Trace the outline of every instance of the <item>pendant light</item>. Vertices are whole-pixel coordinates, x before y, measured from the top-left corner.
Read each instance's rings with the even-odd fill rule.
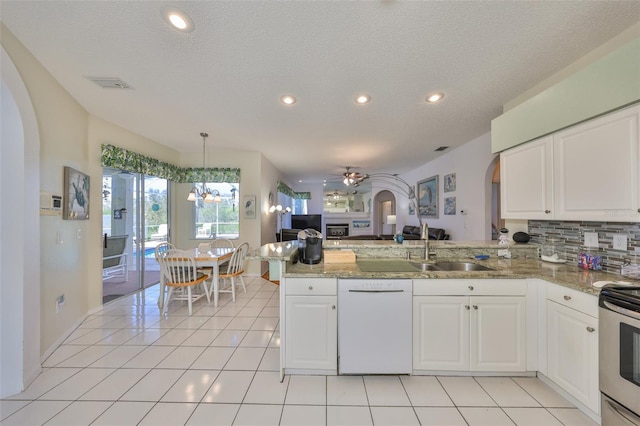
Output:
[[[206,185],[205,179],[203,177],[202,188],[198,188],[197,185],[193,187],[187,198],[187,201],[197,201],[198,197],[201,197],[205,203],[209,203],[214,202],[221,203],[221,196],[219,191],[215,190],[211,191]],[[203,174],[205,170],[206,149],[205,151],[206,138],[209,136],[205,131],[199,134],[203,139],[203,151],[202,155],[203,163]]]

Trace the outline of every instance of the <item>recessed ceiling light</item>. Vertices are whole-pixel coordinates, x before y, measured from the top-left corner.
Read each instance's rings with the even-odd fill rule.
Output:
[[[281,97],[281,102],[286,105],[292,105],[296,103],[296,98],[290,95],[286,95]]]
[[[165,9],[163,13],[163,16],[166,21],[171,27],[171,28],[181,32],[192,32],[194,29],[194,24],[190,17],[187,14],[180,10],[175,8]]]
[[[444,98],[444,94],[439,92],[438,93],[434,93],[427,96],[426,101],[428,103],[435,103],[439,101]]]
[[[371,98],[370,96],[365,94],[361,94],[356,97],[355,102],[358,104],[365,104],[369,102],[370,102]]]

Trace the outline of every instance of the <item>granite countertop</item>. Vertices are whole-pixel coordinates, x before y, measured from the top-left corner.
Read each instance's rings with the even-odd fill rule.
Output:
[[[308,265],[296,261],[297,241],[290,241],[267,244],[249,254],[247,258],[251,260],[276,261],[287,261],[285,277],[324,277],[347,278],[388,278],[469,279],[516,279],[537,278],[595,295],[599,294],[600,289],[592,286],[597,281],[625,281],[640,286],[640,280],[634,280],[617,274],[579,269],[576,263],[557,264],[545,262],[530,256],[515,256],[511,259],[506,259],[496,256],[493,250],[500,248],[496,241],[443,241],[429,241],[430,250],[447,249],[452,248],[459,251],[460,257],[432,257],[429,263],[440,261],[460,261],[476,263],[492,268],[494,270],[465,272],[460,271],[364,272],[359,268],[357,263],[345,263]],[[424,245],[424,241],[416,240],[406,240],[401,244],[396,244],[392,241],[376,240],[325,240],[323,246],[325,250],[340,249],[351,249],[357,252],[369,249],[376,251],[382,249],[379,253],[395,253],[399,249],[408,249],[407,253]],[[484,251],[492,253],[491,258],[484,260],[477,260],[467,255]],[[381,262],[388,260],[401,260],[407,257],[388,256],[384,258],[375,258]],[[362,259],[372,259],[364,255]]]
[[[467,259],[458,259],[461,261],[481,264],[496,270],[465,272],[456,271],[398,272],[362,272],[356,263],[328,264],[307,265],[300,263],[288,265],[285,277],[326,277],[349,278],[402,278],[459,279],[514,279],[537,278],[588,293],[596,295],[600,292],[599,288],[593,287],[593,283],[600,281],[629,281],[640,285],[640,280],[631,280],[616,274],[599,271],[591,271],[579,269],[576,265],[547,263],[536,259],[513,259],[491,258],[486,260],[478,261]],[[386,259],[380,259],[381,263]],[[449,261],[454,259],[445,259]]]

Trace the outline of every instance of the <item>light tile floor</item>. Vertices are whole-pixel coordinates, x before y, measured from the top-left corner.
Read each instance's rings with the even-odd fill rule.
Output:
[[[266,425],[524,425],[596,425],[591,420],[536,378],[481,377],[384,376],[286,376],[284,382],[279,382],[279,287],[263,279],[246,277],[247,294],[240,292],[234,304],[228,294],[222,295],[219,307],[215,308],[202,299],[194,306],[193,316],[188,317],[185,302],[173,302],[166,317],[161,316],[157,307],[158,285],[107,304],[101,312],[89,316],[43,364],[43,371],[25,392],[0,401],[0,424],[5,425]]]

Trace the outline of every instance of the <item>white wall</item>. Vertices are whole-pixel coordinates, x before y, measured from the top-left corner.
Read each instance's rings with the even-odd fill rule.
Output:
[[[0,48],[0,108],[1,114],[0,135],[2,142],[0,146],[0,240],[0,335],[2,339],[0,346],[0,398],[20,392],[40,373],[40,287],[39,218],[38,213],[39,193],[28,189],[37,187],[39,180],[39,136],[34,109],[23,81],[5,49]]]
[[[491,187],[490,182],[491,174],[490,167],[495,155],[491,153],[491,138],[489,132],[402,176],[409,184],[414,185],[419,181],[435,175],[439,175],[439,218],[426,220],[429,226],[445,229],[452,240],[491,240]],[[417,217],[407,215],[408,203],[404,197],[398,197],[398,203],[396,208],[397,222],[397,229],[401,230],[404,224],[417,225]],[[443,193],[443,182],[444,176],[456,172],[456,192]],[[456,215],[443,215],[444,197],[456,196]],[[460,215],[461,209],[467,210],[467,215]]]

